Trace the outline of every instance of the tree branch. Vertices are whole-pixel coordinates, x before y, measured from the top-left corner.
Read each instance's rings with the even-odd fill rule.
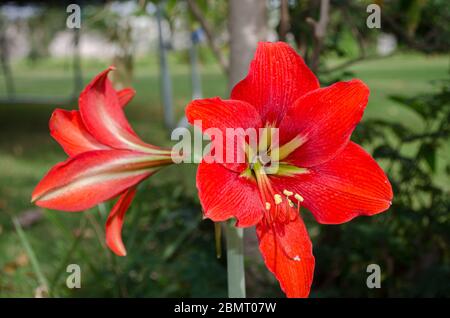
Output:
[[[386,58],[391,57],[393,54],[383,56],[379,55],[372,55],[366,56],[366,44],[363,36],[361,32],[358,28],[349,12],[347,7],[341,7],[341,11],[345,20],[349,25],[352,33],[357,40],[359,51],[359,56],[355,58],[346,61],[334,67],[322,70],[318,73],[326,74],[341,70],[365,60],[374,60]]]
[[[392,19],[388,16],[384,15],[382,15],[382,22],[388,24],[391,28],[391,29],[396,36],[404,40],[404,41],[408,46],[412,48],[423,52],[428,53],[431,51],[426,44],[418,42],[405,32],[404,32],[403,28],[399,25]]]
[[[334,67],[319,71],[320,74],[326,74],[334,72],[339,70],[344,69],[350,66],[358,63],[362,61],[375,60],[387,58],[388,58],[395,54],[391,54],[387,55],[372,55],[368,56],[364,55],[344,62]]]
[[[329,16],[330,0],[321,0],[320,5],[320,10],[319,21],[316,21],[310,17],[306,19],[306,22],[313,26],[314,43],[314,47],[312,55],[311,60],[310,66],[313,71],[316,71],[318,67],[320,58],[320,54],[322,50],[323,46],[323,41],[326,35],[326,31],[329,20]]]
[[[366,45],[364,37],[358,27],[355,23],[352,16],[349,11],[347,7],[343,6],[342,5],[341,10],[344,20],[349,24],[351,31],[353,35],[357,40],[358,45],[359,49],[360,57],[365,57],[366,55]]]
[[[209,44],[220,65],[224,72],[228,75],[229,71],[229,66],[228,59],[224,55],[218,46],[215,41],[215,37],[211,27],[197,4],[195,0],[187,0],[188,6],[194,17],[197,19],[205,33]]]
[[[288,0],[281,0],[280,9],[280,20],[278,33],[280,42],[281,41],[286,41],[286,36],[290,29],[290,20],[289,11]]]

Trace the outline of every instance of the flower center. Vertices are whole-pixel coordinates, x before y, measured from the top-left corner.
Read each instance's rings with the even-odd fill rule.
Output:
[[[287,160],[290,154],[291,154],[303,144],[305,140],[299,136],[295,137],[288,142],[281,146],[279,146],[278,141],[277,129],[268,125],[263,129],[259,136],[257,146],[252,146],[247,143],[245,145],[245,153],[248,164],[248,168],[244,171],[243,175],[249,177],[256,177],[255,174],[256,169],[262,169],[265,174],[283,176],[291,176],[308,172],[307,168],[302,168],[291,164]]]
[[[294,138],[280,147],[270,131],[271,127],[265,127],[260,135],[257,150],[246,144],[246,158],[248,161],[248,168],[240,175],[254,180],[257,184],[263,204],[265,208],[267,222],[271,222],[275,220],[282,223],[291,221],[296,218],[300,210],[301,202],[303,202],[303,197],[299,194],[284,188],[282,192],[277,191],[273,186],[269,176],[280,176],[291,177],[297,174],[301,174],[308,173],[308,170],[291,164],[286,160],[290,154],[303,144],[304,140],[298,136]]]

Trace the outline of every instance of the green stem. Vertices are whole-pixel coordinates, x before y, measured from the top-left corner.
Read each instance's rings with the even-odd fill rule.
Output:
[[[45,276],[42,271],[38,260],[19,222],[16,218],[13,218],[12,221],[24,249],[26,253],[29,258],[33,269],[38,280],[39,284],[47,290],[49,296],[53,295],[50,290],[50,286]]]
[[[229,298],[243,298],[246,296],[245,289],[245,282],[244,259],[243,236],[243,229],[235,227],[232,222],[225,222],[226,233],[227,253],[227,261],[228,283],[228,292]]]

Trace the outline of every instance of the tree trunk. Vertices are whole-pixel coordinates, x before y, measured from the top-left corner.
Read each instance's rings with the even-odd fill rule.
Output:
[[[326,36],[327,28],[329,20],[330,0],[320,0],[320,7],[319,20],[317,21],[309,17],[306,21],[313,26],[314,46],[312,54],[310,63],[310,67],[313,72],[316,72],[319,66],[320,56],[323,47],[323,43]]]
[[[280,42],[281,41],[286,41],[288,32],[289,32],[290,28],[290,27],[289,5],[288,0],[281,0],[280,7],[280,20],[278,33]]]
[[[6,34],[6,22],[5,25],[1,19],[0,21],[0,62],[1,66],[5,79],[7,98],[11,99],[15,98],[15,87],[11,69],[10,64],[8,45],[8,40]]]
[[[229,0],[229,17],[230,47],[230,56],[229,87],[230,89],[247,74],[249,64],[253,56],[258,42],[266,39],[267,31],[267,22],[266,1],[256,0]]]

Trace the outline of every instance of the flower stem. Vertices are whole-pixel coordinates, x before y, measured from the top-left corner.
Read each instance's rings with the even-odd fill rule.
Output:
[[[226,237],[227,249],[227,261],[228,283],[228,292],[229,298],[245,298],[245,282],[244,259],[243,236],[243,229],[235,227],[233,223],[229,221],[230,222],[225,222]]]
[[[19,222],[15,217],[12,220],[17,233],[19,238],[26,253],[29,259],[38,281],[40,285],[48,294],[50,296],[55,295],[51,293],[50,288],[48,281],[43,273],[39,262],[33,249],[30,244],[28,239]]]
[[[215,233],[216,251],[216,256],[219,260],[221,258],[222,254],[222,246],[221,242],[222,238],[222,226],[221,222],[216,222],[214,223],[215,229]]]

